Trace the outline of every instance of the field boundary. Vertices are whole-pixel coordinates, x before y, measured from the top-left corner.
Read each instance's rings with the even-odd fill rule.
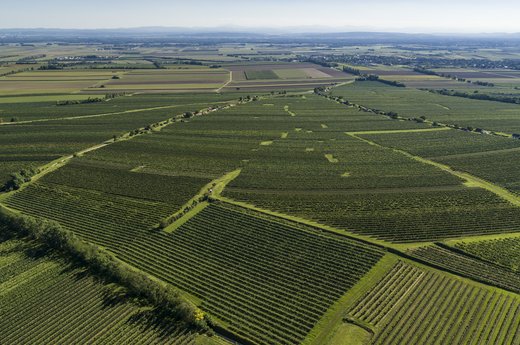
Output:
[[[346,132],[347,134],[352,135],[360,135],[381,134],[390,134],[405,133],[426,132],[432,132],[441,131],[452,130],[452,128],[448,127],[434,127],[432,128],[408,129],[396,130],[382,130],[366,131],[350,132]]]
[[[220,87],[217,89],[216,90],[217,93],[219,93],[230,84],[233,80],[233,71],[229,71],[229,80]]]
[[[414,155],[406,151],[381,145],[368,139],[359,137],[357,135],[346,132],[347,135],[367,143],[373,145],[383,148],[389,149],[402,154],[410,158],[422,163],[434,166],[459,178],[465,181],[464,184],[468,187],[475,187],[484,189],[496,195],[510,203],[520,208],[520,197],[497,185],[469,173],[456,170],[447,165]]]
[[[175,220],[164,228],[164,231],[168,233],[172,233],[181,226],[208,206],[210,204],[205,200],[200,200],[205,198],[206,199],[211,196],[219,196],[227,184],[240,175],[241,169],[237,169],[209,182],[194,196],[183,205],[181,206],[179,210],[165,219],[166,223],[175,219]]]
[[[102,143],[89,147],[75,153],[64,156],[50,162],[38,168],[38,173],[32,177],[30,181],[22,184],[20,188],[16,190],[2,193],[0,193],[0,202],[7,197],[7,196],[22,190],[44,176],[58,169],[66,164],[73,158],[99,149],[117,142],[129,140],[139,136],[152,133],[174,123],[176,119],[179,119],[184,115],[180,114],[162,121],[154,123],[148,125],[126,133],[117,138],[107,140]],[[199,111],[195,116],[203,116],[219,110],[221,110],[233,107],[237,104],[241,104],[240,101],[234,100],[226,102],[228,105],[217,108],[205,108]]]
[[[381,280],[381,277],[388,273],[399,260],[397,256],[387,252],[369,271],[351,288],[325,312],[323,316],[309,333],[301,345],[322,345],[324,344],[335,345],[330,342],[334,335],[335,331],[344,321],[349,309],[353,305],[366,293]]]

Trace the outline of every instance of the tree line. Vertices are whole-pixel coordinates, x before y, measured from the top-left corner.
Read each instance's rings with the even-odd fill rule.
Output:
[[[430,92],[448,96],[462,97],[465,98],[480,100],[494,101],[506,103],[520,104],[520,96],[507,95],[491,94],[482,93],[476,92],[470,93],[459,91],[444,89],[437,90],[433,89],[425,89]]]
[[[8,192],[12,191],[17,190],[25,183],[30,182],[33,176],[40,172],[35,168],[26,168],[14,173],[11,173],[9,178],[4,185],[0,187],[0,192]]]
[[[404,87],[407,86],[403,83],[397,81],[393,81],[380,78],[378,75],[372,74],[365,74],[361,72],[361,70],[348,66],[343,66],[343,71],[350,74],[357,75],[356,81],[377,81],[384,84],[391,86],[400,87]]]
[[[199,310],[182,298],[177,290],[170,286],[158,281],[122,262],[106,250],[82,240],[73,233],[62,228],[59,223],[47,220],[21,215],[16,215],[2,208],[0,212],[0,240],[5,240],[11,238],[24,238],[35,241],[48,251],[56,253],[74,263],[87,268],[90,273],[102,279],[108,283],[116,283],[126,288],[128,295],[151,303],[159,314],[165,317],[184,322],[186,326],[202,330],[209,330],[212,323],[210,318]]]
[[[418,73],[429,75],[437,76],[446,78],[461,82],[464,82],[480,86],[494,87],[495,85],[494,83],[481,81],[473,81],[463,78],[458,77],[454,75],[442,73],[427,69],[420,67],[415,67],[413,70]]]

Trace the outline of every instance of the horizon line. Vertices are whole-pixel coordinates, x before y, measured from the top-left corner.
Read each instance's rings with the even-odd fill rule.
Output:
[[[91,31],[130,30],[171,29],[191,31],[201,31],[217,33],[230,33],[229,29],[235,33],[273,34],[267,31],[280,31],[276,34],[308,34],[319,33],[336,34],[359,33],[378,33],[393,34],[416,35],[440,35],[444,36],[449,35],[511,35],[520,34],[520,31],[437,31],[424,29],[424,31],[419,29],[409,30],[404,28],[400,29],[385,29],[357,27],[342,27],[318,25],[284,26],[255,26],[220,25],[216,26],[139,26],[117,27],[75,28],[77,27],[46,27],[42,26],[36,27],[0,27],[0,31],[29,30],[52,30],[75,31]],[[312,30],[310,31],[294,31],[306,29]],[[313,27],[315,31],[312,31]],[[289,30],[285,32],[282,31]]]

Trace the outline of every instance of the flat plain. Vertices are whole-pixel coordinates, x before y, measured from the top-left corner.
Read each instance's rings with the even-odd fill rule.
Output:
[[[0,234],[0,306],[7,316],[0,319],[0,343],[76,343],[121,344],[125,343],[198,345],[249,344],[356,345],[379,344],[520,344],[520,188],[519,159],[520,105],[515,102],[520,75],[516,68],[468,68],[463,61],[474,58],[473,52],[442,47],[441,60],[422,45],[364,45],[266,44],[130,45],[122,47],[100,44],[0,45]],[[481,49],[480,54],[495,63],[510,53]],[[418,65],[409,61],[426,61],[438,67]]]

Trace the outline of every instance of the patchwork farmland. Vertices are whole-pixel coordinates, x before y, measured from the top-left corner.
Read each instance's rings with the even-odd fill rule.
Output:
[[[206,37],[197,44],[151,42],[119,46],[107,43],[10,45],[0,46],[0,145],[0,311],[0,344],[119,344],[240,345],[497,344],[520,344],[520,243],[519,104],[515,103],[519,73],[506,67],[468,67],[464,61],[474,59],[475,52],[443,49],[432,55],[427,46],[404,44],[290,44],[213,42]],[[506,50],[492,54],[483,48],[477,52],[490,64],[510,56]],[[417,61],[435,62],[435,68]]]

